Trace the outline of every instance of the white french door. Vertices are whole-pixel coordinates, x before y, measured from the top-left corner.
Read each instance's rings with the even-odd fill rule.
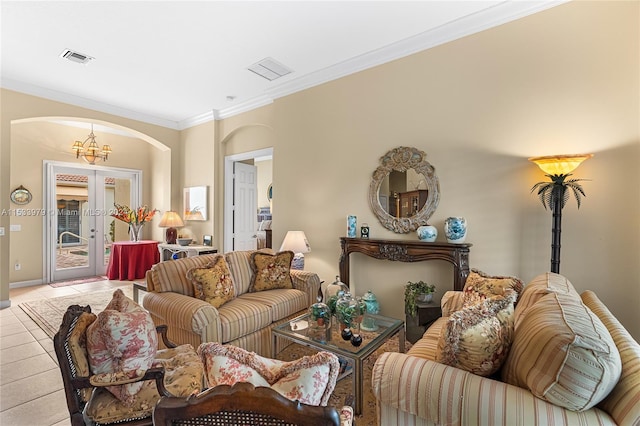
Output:
[[[46,162],[45,167],[45,198],[46,210],[49,214],[45,218],[45,276],[46,282],[51,282],[100,275],[104,275],[108,264],[112,242],[126,238],[127,225],[110,216],[114,208],[114,203],[138,206],[140,198],[141,171],[100,167],[83,167],[64,163]]]

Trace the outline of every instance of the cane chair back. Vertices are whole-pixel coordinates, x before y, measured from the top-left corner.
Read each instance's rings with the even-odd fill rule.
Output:
[[[332,407],[311,406],[287,399],[271,388],[265,387],[254,387],[251,383],[239,382],[232,386],[222,385],[211,388],[197,395],[187,398],[161,397],[153,412],[153,425],[158,426],[226,426],[233,425],[288,426],[340,426],[340,417],[338,411]]]

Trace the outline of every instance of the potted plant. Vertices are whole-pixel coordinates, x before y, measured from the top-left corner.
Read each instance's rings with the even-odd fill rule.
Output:
[[[429,284],[421,280],[422,281],[413,282],[409,281],[405,287],[405,313],[411,316],[415,316],[417,312],[417,303],[421,295],[428,295],[428,298],[432,297],[432,295],[435,291],[435,284]]]

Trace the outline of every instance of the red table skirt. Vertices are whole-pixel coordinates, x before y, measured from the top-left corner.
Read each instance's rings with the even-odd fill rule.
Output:
[[[107,278],[117,280],[131,280],[144,278],[147,270],[151,269],[154,264],[159,262],[158,242],[146,240],[137,242],[127,241],[119,241],[112,244],[110,257],[107,272]]]

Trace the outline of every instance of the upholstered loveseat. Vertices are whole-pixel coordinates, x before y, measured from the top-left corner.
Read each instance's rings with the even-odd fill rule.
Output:
[[[640,426],[640,346],[591,290],[578,294],[566,278],[558,274],[546,273],[537,277],[524,287],[513,312],[513,331],[509,339],[509,351],[500,370],[486,377],[442,362],[444,328],[451,326],[451,319],[463,306],[464,292],[447,292],[441,301],[443,316],[430,326],[421,339],[406,353],[385,353],[375,363],[372,374],[372,386],[377,401],[378,425],[621,425]],[[456,343],[461,346],[472,344],[475,337],[467,336],[467,341],[461,340]]]
[[[250,287],[256,283],[256,265],[254,261],[257,255],[276,256],[271,249],[255,251],[235,251],[222,254],[205,255],[158,263],[146,274],[147,291],[142,304],[150,313],[155,324],[168,324],[168,338],[179,344],[189,343],[196,347],[205,342],[216,342],[237,346],[264,356],[271,356],[272,335],[271,328],[305,312],[308,307],[315,302],[321,282],[317,274],[299,270],[286,271],[286,275],[291,277],[292,288],[281,288],[250,292]],[[193,269],[201,270],[214,263],[219,267],[228,267],[229,274],[233,287],[232,297],[218,307],[196,296],[193,281]]]

